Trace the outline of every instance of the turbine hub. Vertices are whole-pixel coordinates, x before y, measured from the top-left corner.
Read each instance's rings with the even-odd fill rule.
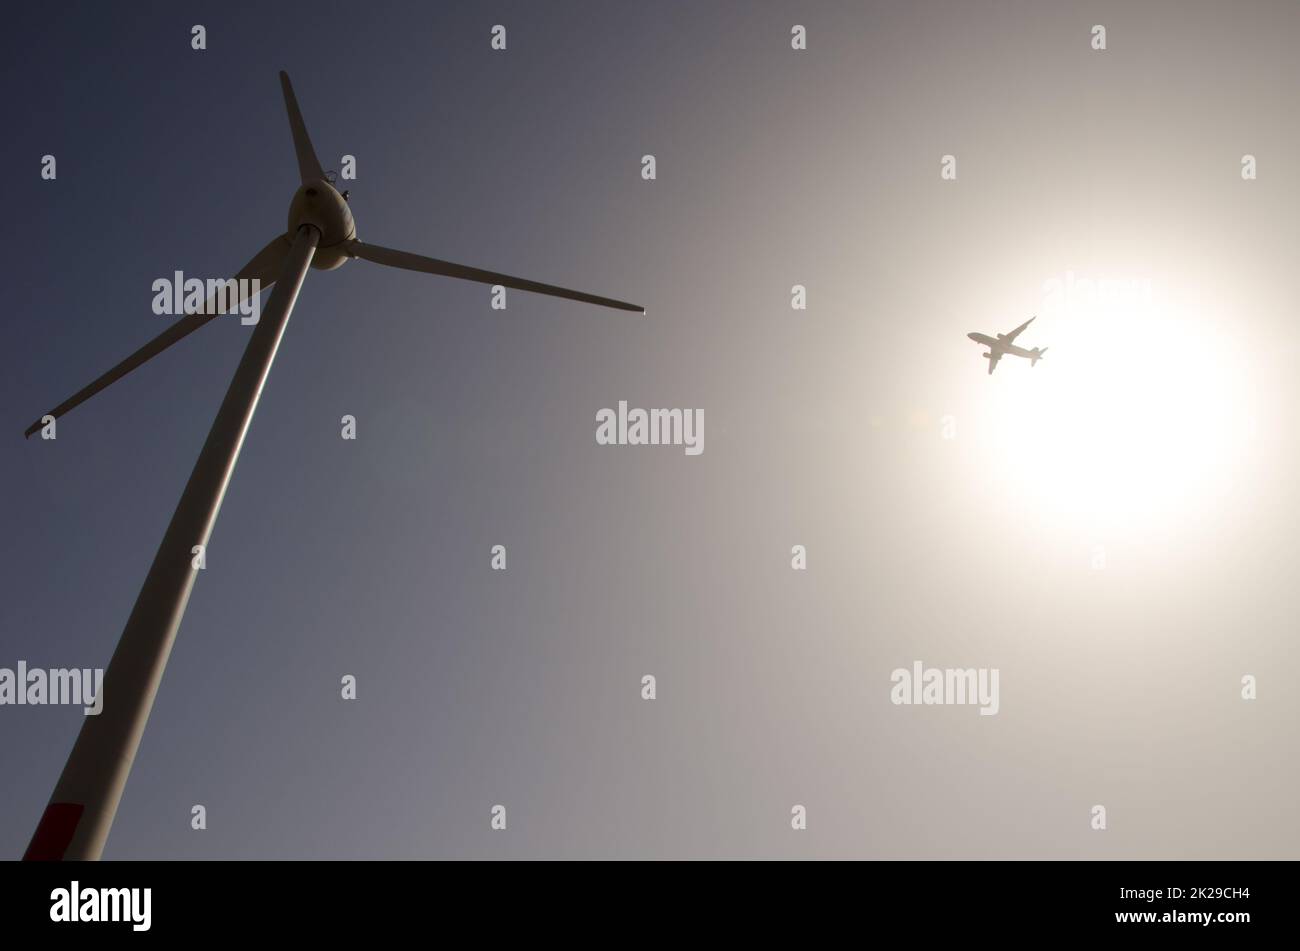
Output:
[[[314,227],[321,235],[313,267],[321,269],[332,269],[341,265],[348,257],[343,246],[356,237],[355,223],[347,202],[328,180],[321,179],[304,183],[296,192],[290,206],[288,218],[288,233],[293,234],[305,224]]]

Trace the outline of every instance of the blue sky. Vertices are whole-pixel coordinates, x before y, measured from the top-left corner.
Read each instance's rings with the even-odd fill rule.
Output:
[[[234,476],[104,857],[347,858],[780,855],[946,857],[1295,855],[1294,691],[1246,706],[1235,693],[1243,672],[1277,686],[1293,672],[1294,462],[1294,175],[1294,11],[1279,3],[1235,6],[1229,32],[1214,4],[862,4],[547,3],[61,4],[12,12],[3,61],[7,206],[4,406],[9,436],[0,440],[0,666],[105,666],[249,333],[234,320],[219,320],[68,415],[53,442],[21,439],[25,425],[163,329],[150,307],[156,277],[228,275],[283,228],[297,175],[276,72],[288,70],[323,165],[358,157],[350,201],[362,240],[638,302],[645,318],[521,294],[496,313],[484,287],[358,263],[308,277]],[[1153,516],[1161,485],[1148,483],[1121,520],[1092,520],[1023,438],[1002,454],[998,419],[1035,399],[1030,369],[1006,362],[990,380],[966,332],[1009,330],[1039,307],[1044,280],[1067,272],[1155,280],[1174,300],[1176,353],[1207,327],[1250,356],[1227,385],[1261,433],[1221,482],[1178,485],[1181,509]],[[0,854],[21,854],[76,735],[78,709],[0,707]],[[889,671],[914,663],[1002,669],[999,715],[892,707]],[[633,406],[703,408],[706,451],[596,446],[596,412],[625,398]],[[1033,372],[1104,388],[1111,332],[1064,315],[1034,325],[1051,352]],[[1101,840],[1086,825],[1096,801],[1122,817]],[[1260,152],[1261,180],[1243,187],[1237,160]],[[809,806],[807,836],[790,837],[791,804]],[[962,172],[945,191],[938,160],[953,151]],[[1090,25],[1111,29],[1107,53],[1088,49]],[[809,50],[789,50],[795,22],[809,25]],[[792,284],[808,286],[809,310],[790,311]],[[508,547],[508,571],[488,570],[492,545]],[[790,570],[791,545],[808,547],[809,571]],[[358,701],[339,699],[341,675],[358,677]],[[510,810],[505,834],[488,828],[495,803]],[[488,47],[494,23],[508,27],[506,53]],[[358,440],[340,440],[341,415],[358,418]],[[193,804],[208,808],[208,830],[189,829]],[[658,677],[659,700],[640,700],[645,673]],[[193,23],[207,26],[207,50],[189,48]],[[45,153],[58,157],[57,181],[38,176]],[[657,156],[656,181],[639,177],[643,154]],[[1098,543],[1110,553],[1104,575],[1089,564]],[[955,444],[939,436],[945,416],[960,422]]]

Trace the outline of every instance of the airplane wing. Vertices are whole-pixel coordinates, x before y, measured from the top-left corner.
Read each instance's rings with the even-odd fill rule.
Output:
[[[1036,315],[1018,327],[1005,336],[1005,342],[1010,343],[1036,319]]]
[[[990,351],[988,356],[989,364],[988,373],[991,375],[1003,354],[1001,351]]]

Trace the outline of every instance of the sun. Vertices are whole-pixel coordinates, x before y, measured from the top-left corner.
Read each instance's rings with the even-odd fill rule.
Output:
[[[998,474],[998,483],[1012,496],[1008,500],[1038,522],[1100,537],[1168,529],[1199,514],[1229,487],[1252,438],[1254,414],[1249,395],[1248,366],[1225,329],[1187,305],[1148,290],[1144,292],[1074,301],[1033,324],[1035,338],[1025,346],[1050,345],[1050,352],[1033,369],[1023,360],[1005,359],[981,399],[980,434],[986,468]]]

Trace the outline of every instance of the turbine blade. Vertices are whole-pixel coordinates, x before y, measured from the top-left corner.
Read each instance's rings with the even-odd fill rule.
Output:
[[[492,285],[498,284],[510,288],[644,314],[644,308],[630,303],[498,273],[360,242],[354,240],[348,244],[348,253],[352,256],[387,266],[462,279]]]
[[[163,332],[46,414],[58,419],[137,367],[218,316],[210,311],[214,310],[214,301],[208,301],[202,313],[189,315],[177,320]],[[236,274],[235,280],[259,280],[262,290],[274,283],[290,246],[287,236],[281,235],[273,240],[265,247]],[[39,419],[25,430],[25,437],[29,437],[43,426]],[[240,293],[236,292],[233,296],[242,301]]]
[[[323,172],[306,129],[290,80],[285,71],[279,73],[302,183],[325,178]]]

